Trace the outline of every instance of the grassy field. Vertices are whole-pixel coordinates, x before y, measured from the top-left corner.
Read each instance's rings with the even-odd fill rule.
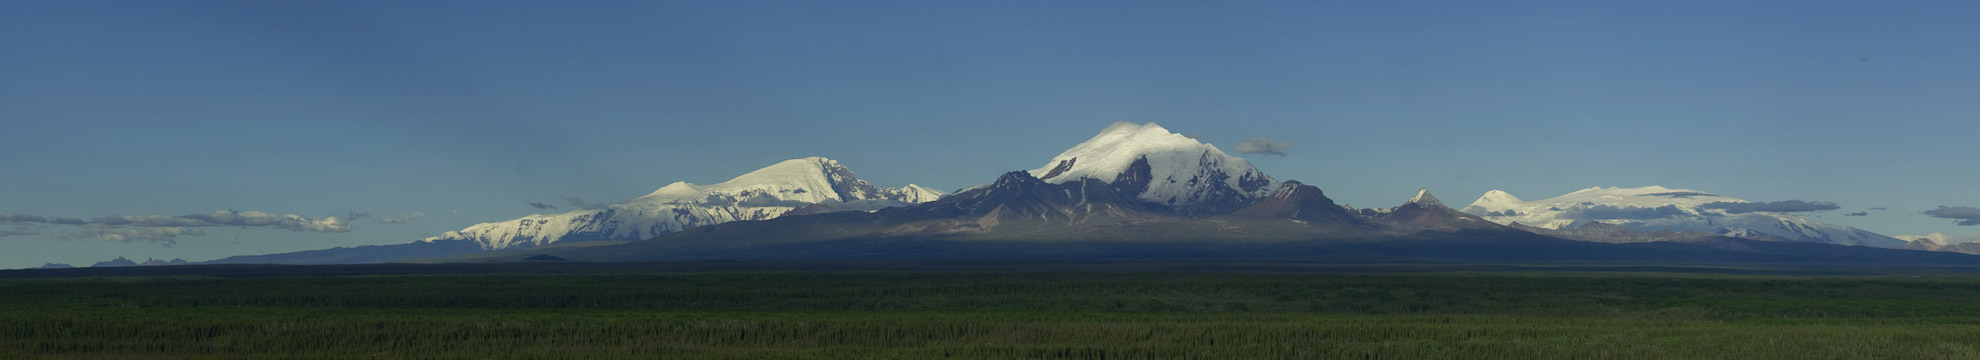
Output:
[[[1850,358],[1924,359],[1980,358],[1980,277],[1778,276],[1645,273],[1474,273],[1346,274],[1203,272],[742,272],[666,273],[460,274],[226,278],[187,276],[0,280],[0,358],[111,359],[144,358],[720,358],[725,359],[840,358],[1138,359],[1149,358],[1499,358],[1542,359],[1660,358],[1795,359]]]

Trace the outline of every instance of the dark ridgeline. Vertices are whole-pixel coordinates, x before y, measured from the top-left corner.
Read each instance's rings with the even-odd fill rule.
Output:
[[[1357,226],[1371,226],[1365,219],[1350,213],[1330,199],[1326,197],[1321,189],[1295,180],[1287,180],[1281,184],[1280,188],[1271,195],[1233,213],[1233,215],[1267,218],[1277,218],[1336,223]]]

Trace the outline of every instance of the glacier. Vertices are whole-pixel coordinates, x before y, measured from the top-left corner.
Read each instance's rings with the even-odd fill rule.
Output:
[[[1508,226],[1514,223],[1559,231],[1597,221],[1639,231],[1696,231],[1715,235],[1890,248],[1903,248],[1906,241],[1855,228],[1819,222],[1788,213],[1768,212],[1730,213],[1724,210],[1708,208],[1703,205],[1718,202],[1744,203],[1749,201],[1696,190],[1647,186],[1633,188],[1611,187],[1593,187],[1542,200],[1523,201],[1504,191],[1491,190],[1460,211]]]
[[[1031,175],[1048,183],[1057,184],[1092,179],[1114,184],[1127,193],[1147,202],[1169,206],[1187,213],[1232,210],[1275,191],[1279,182],[1255,168],[1248,161],[1228,154],[1214,146],[1166,129],[1155,123],[1138,124],[1127,122],[1117,122],[1104,129],[1100,133],[1054,157],[1042,167],[1028,171]]]
[[[674,182],[643,196],[623,202],[553,214],[534,214],[511,220],[478,224],[422,240],[426,242],[453,240],[473,241],[486,250],[495,250],[539,246],[558,242],[604,240],[641,240],[694,227],[734,221],[770,219],[812,204],[821,204],[836,210],[872,210],[934,201],[947,193],[912,184],[898,188],[880,188],[858,178],[847,168],[836,161],[822,157],[807,157],[783,161],[736,177],[725,182],[709,185]]]

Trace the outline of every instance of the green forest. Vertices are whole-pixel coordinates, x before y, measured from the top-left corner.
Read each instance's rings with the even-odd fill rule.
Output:
[[[1836,276],[1586,272],[1305,273],[1125,271],[1103,272],[972,272],[727,271],[705,272],[411,274],[407,275],[231,277],[198,275],[0,280],[0,358],[103,359],[158,358],[304,359],[309,358],[580,358],[837,359],[1022,358],[1083,359],[1517,358],[1528,359],[1674,358],[1783,359],[1864,358],[1920,359],[1980,357],[1980,278],[1961,276]]]

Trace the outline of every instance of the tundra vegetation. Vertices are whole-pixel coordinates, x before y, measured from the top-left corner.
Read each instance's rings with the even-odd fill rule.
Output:
[[[1234,358],[1518,358],[1559,359],[1640,358],[1979,358],[1980,278],[1958,275],[1910,276],[1763,275],[1622,272],[1502,272],[1482,271],[1309,273],[1201,271],[990,272],[986,271],[667,271],[663,272],[469,273],[338,276],[164,276],[0,279],[0,358],[109,359],[154,358],[630,358],[807,359],[1049,358],[1053,359]]]

